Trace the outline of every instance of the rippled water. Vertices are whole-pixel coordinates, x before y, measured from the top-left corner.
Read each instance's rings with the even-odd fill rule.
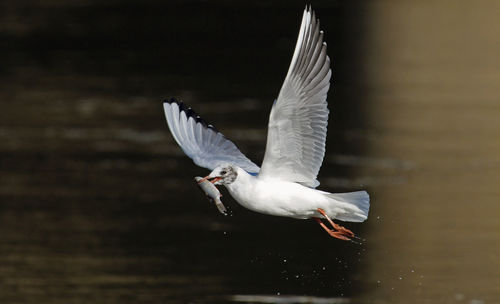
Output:
[[[344,224],[367,240],[362,246],[330,239],[314,222],[265,216],[242,209],[226,194],[223,199],[234,215],[225,218],[197,191],[192,178],[207,172],[193,165],[174,143],[166,127],[161,107],[162,97],[179,96],[236,143],[257,164],[263,157],[268,111],[278,91],[290,60],[303,4],[247,4],[188,2],[107,3],[93,2],[29,2],[4,4],[1,15],[0,133],[0,303],[222,303],[495,303],[500,301],[500,225],[495,215],[499,213],[500,125],[498,39],[497,4],[460,5],[452,3],[381,2],[359,5],[337,2],[314,3],[325,30],[334,69],[327,154],[320,175],[321,189],[338,192],[366,188],[372,195],[370,219],[362,224]]]

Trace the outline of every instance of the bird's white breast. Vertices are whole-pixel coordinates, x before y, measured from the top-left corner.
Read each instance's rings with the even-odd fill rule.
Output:
[[[251,210],[256,212],[278,216],[284,216],[298,218],[309,218],[315,215],[318,207],[326,201],[325,197],[318,191],[301,185],[296,183],[269,178],[265,179],[261,179],[251,176],[239,176],[236,181],[226,186],[234,199],[243,206]]]

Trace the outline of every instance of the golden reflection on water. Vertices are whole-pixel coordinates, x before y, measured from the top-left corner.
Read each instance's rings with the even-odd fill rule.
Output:
[[[444,1],[438,2],[384,1],[370,4],[365,63],[368,77],[366,85],[371,93],[367,101],[369,112],[365,138],[369,143],[371,156],[393,158],[413,163],[414,167],[407,171],[375,170],[365,167],[364,174],[385,177],[400,173],[406,177],[404,183],[371,187],[372,201],[371,218],[366,229],[369,233],[368,256],[364,278],[366,292],[359,300],[374,303],[452,303],[459,302],[498,303],[500,299],[500,203],[500,41],[499,2],[466,2]]]

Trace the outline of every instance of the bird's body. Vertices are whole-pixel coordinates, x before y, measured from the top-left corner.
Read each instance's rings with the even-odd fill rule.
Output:
[[[270,215],[291,217],[303,219],[311,217],[317,213],[316,208],[313,206],[320,203],[322,207],[325,202],[325,198],[316,190],[308,188],[296,183],[282,180],[278,178],[267,178],[263,179],[249,174],[242,169],[238,169],[238,178],[232,183],[225,186],[233,198],[244,207],[253,211]]]
[[[309,6],[305,8],[296,46],[288,72],[277,98],[273,104],[269,119],[266,149],[261,168],[251,161],[229,140],[216,129],[207,123],[190,108],[186,108],[184,104],[174,99],[164,101],[164,109],[168,125],[175,140],[186,154],[198,165],[213,171],[199,182],[211,181],[215,185],[224,185],[234,199],[244,207],[259,213],[303,219],[313,218],[332,236],[340,239],[347,240],[354,236],[352,232],[334,223],[331,218],[359,223],[367,218],[369,209],[369,197],[367,191],[360,191],[345,193],[330,193],[315,189],[319,184],[317,176],[325,155],[326,137],[329,111],[327,107],[327,94],[330,86],[331,70],[322,31],[319,26],[319,21]],[[328,228],[320,219],[327,219],[334,229]]]
[[[240,204],[246,208],[256,212],[270,215],[290,217],[300,219],[308,219],[314,217],[324,217],[318,212],[318,208],[323,209],[330,217],[342,220],[355,221],[363,221],[366,217],[365,212],[358,207],[346,202],[340,194],[337,198],[332,197],[334,194],[307,187],[300,184],[273,177],[261,178],[249,174],[240,168],[237,171],[238,175],[235,181],[229,184],[225,185],[232,197]],[[361,195],[363,191],[348,193],[348,195]]]

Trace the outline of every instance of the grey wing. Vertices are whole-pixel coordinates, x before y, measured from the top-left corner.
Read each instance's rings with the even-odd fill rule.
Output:
[[[254,174],[258,173],[260,168],[251,161],[238,149],[234,143],[229,140],[213,126],[209,125],[194,112],[191,108],[187,108],[184,103],[173,99],[163,101],[164,110],[168,126],[171,132],[173,137],[185,154],[191,158],[196,165],[212,170],[219,165],[228,163],[236,165],[248,172]]]
[[[320,29],[319,21],[310,7],[306,7],[303,17],[298,39],[291,63],[278,97],[273,106],[270,114],[266,149],[261,171],[259,176],[263,178],[269,176],[300,183],[309,187],[317,187],[319,183],[316,178],[322,163],[325,152],[325,145],[329,110],[327,106],[327,94],[330,84],[331,71],[329,58],[326,53],[326,44],[323,40],[323,33]]]

